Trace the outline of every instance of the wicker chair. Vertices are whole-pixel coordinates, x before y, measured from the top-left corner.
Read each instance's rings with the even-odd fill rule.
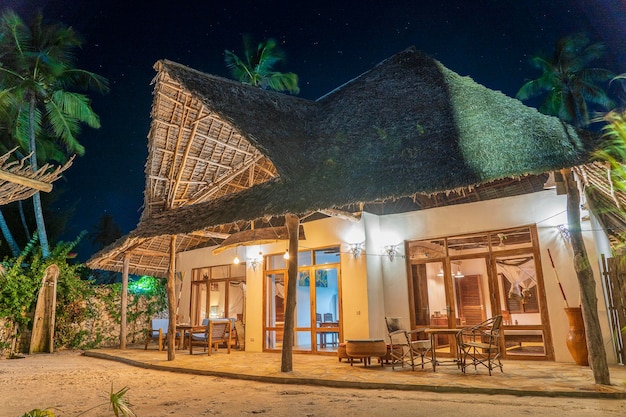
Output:
[[[193,345],[204,347],[210,356],[214,348],[216,352],[220,344],[226,344],[228,353],[230,354],[231,346],[231,339],[232,331],[230,331],[233,322],[229,319],[214,319],[206,320],[206,330],[202,333],[194,333],[190,335],[189,347],[190,349],[190,355],[193,354]]]
[[[457,343],[459,350],[461,370],[466,373],[466,366],[473,365],[476,371],[478,364],[485,366],[488,370],[491,377],[492,369],[499,368],[503,373],[503,367],[500,358],[501,354],[500,345],[500,331],[503,318],[501,315],[497,315],[477,325],[461,330],[457,335]]]
[[[415,370],[415,358],[420,356],[422,369],[424,368],[424,364],[432,361],[432,358],[428,358],[427,355],[431,350],[431,344],[430,340],[414,340],[415,335],[422,333],[424,329],[418,329],[407,331],[400,328],[399,323],[399,318],[395,318],[385,317],[388,333],[390,347],[389,356],[393,370],[397,364],[404,367],[405,363],[411,365],[412,369]]]

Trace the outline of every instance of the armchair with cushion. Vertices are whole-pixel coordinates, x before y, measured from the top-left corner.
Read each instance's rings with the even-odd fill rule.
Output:
[[[466,367],[472,365],[476,369],[478,364],[485,366],[488,369],[490,377],[493,369],[498,368],[503,372],[503,367],[500,358],[501,354],[500,347],[501,342],[500,337],[500,331],[503,319],[502,315],[497,315],[469,328],[463,329],[457,334],[457,341],[459,352],[460,365],[463,372],[466,372]]]
[[[414,337],[425,330],[423,329],[417,329],[408,331],[401,328],[399,324],[399,318],[395,318],[385,317],[388,333],[390,347],[389,354],[393,370],[397,364],[403,366],[405,363],[411,365],[412,369],[415,370],[415,358],[420,356],[422,369],[425,363],[432,361],[432,359],[425,356],[430,352],[432,347],[429,339],[427,340],[420,339],[414,340]]]
[[[229,319],[203,319],[203,325],[206,324],[206,330],[202,333],[194,333],[190,334],[189,343],[190,354],[193,354],[193,346],[203,346],[210,356],[214,348],[216,352],[220,344],[226,344],[228,353],[230,354],[231,346],[231,337],[232,333],[231,328],[233,322]]]
[[[150,322],[149,328],[147,329],[145,343],[145,350],[147,350],[148,345],[151,340],[158,340],[158,350],[162,351],[167,342],[167,335],[169,323],[169,319],[160,319],[152,318]]]

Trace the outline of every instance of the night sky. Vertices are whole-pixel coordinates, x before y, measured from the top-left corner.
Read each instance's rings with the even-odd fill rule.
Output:
[[[540,75],[528,64],[528,58],[540,52],[550,54],[558,38],[585,31],[593,41],[603,41],[610,49],[601,66],[618,73],[626,73],[626,0],[431,0],[393,1],[345,0],[300,2],[296,1],[238,1],[48,0],[0,0],[0,8],[14,8],[26,21],[39,8],[46,18],[70,25],[87,40],[78,54],[78,66],[109,78],[112,91],[106,96],[90,93],[94,110],[101,116],[102,129],[84,128],[79,140],[86,148],[85,156],[78,159],[55,187],[66,189],[56,208],[60,211],[73,204],[77,211],[63,239],[71,240],[82,230],[90,230],[104,214],[111,214],[126,234],[137,225],[143,201],[144,176],[152,94],[153,64],[160,59],[169,59],[207,73],[230,77],[224,63],[223,50],[230,49],[241,55],[241,33],[249,33],[257,40],[276,38],[287,56],[287,62],[278,70],[294,72],[299,75],[302,98],[315,99],[366,71],[384,59],[413,45],[429,54],[457,73],[470,76],[479,83],[513,97],[524,81]],[[91,244],[87,242],[79,250],[79,258],[86,259],[92,252]]]

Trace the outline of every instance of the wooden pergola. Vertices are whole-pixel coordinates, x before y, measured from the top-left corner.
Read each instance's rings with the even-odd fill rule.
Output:
[[[19,160],[9,161],[17,148],[16,148],[0,156],[0,206],[26,199],[30,197],[39,191],[50,192],[53,188],[52,183],[61,177],[61,174],[73,163],[73,156],[67,163],[62,166],[53,167],[49,164],[46,164],[34,172],[28,162],[29,156],[23,158]]]

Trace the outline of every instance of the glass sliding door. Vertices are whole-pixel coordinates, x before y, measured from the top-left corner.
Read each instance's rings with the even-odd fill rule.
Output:
[[[522,227],[421,241],[409,242],[410,271],[408,285],[412,328],[424,327],[441,328],[459,328],[472,326],[496,315],[503,315],[502,340],[503,357],[529,359],[554,359],[542,276],[538,253],[537,233],[534,226]],[[453,352],[454,339],[446,335],[438,335],[434,345],[438,355]]]
[[[332,352],[336,351],[339,341],[339,275],[338,268],[320,268],[315,270],[315,311],[316,325],[314,329],[317,351],[327,351]]]
[[[298,260],[299,269],[296,281],[296,304],[293,350],[304,352],[336,352],[340,339],[340,322],[341,318],[340,293],[339,247],[300,252]],[[276,270],[266,272],[265,299],[266,318],[265,323],[265,350],[281,349],[283,341],[285,296],[288,284],[287,278],[286,262],[280,260],[282,255],[268,256],[268,266]]]
[[[265,292],[266,296],[265,309],[265,347],[268,349],[278,349],[282,348],[284,328],[284,319],[285,299],[286,293],[285,282],[286,274],[282,273],[271,273],[266,275],[265,282]]]

